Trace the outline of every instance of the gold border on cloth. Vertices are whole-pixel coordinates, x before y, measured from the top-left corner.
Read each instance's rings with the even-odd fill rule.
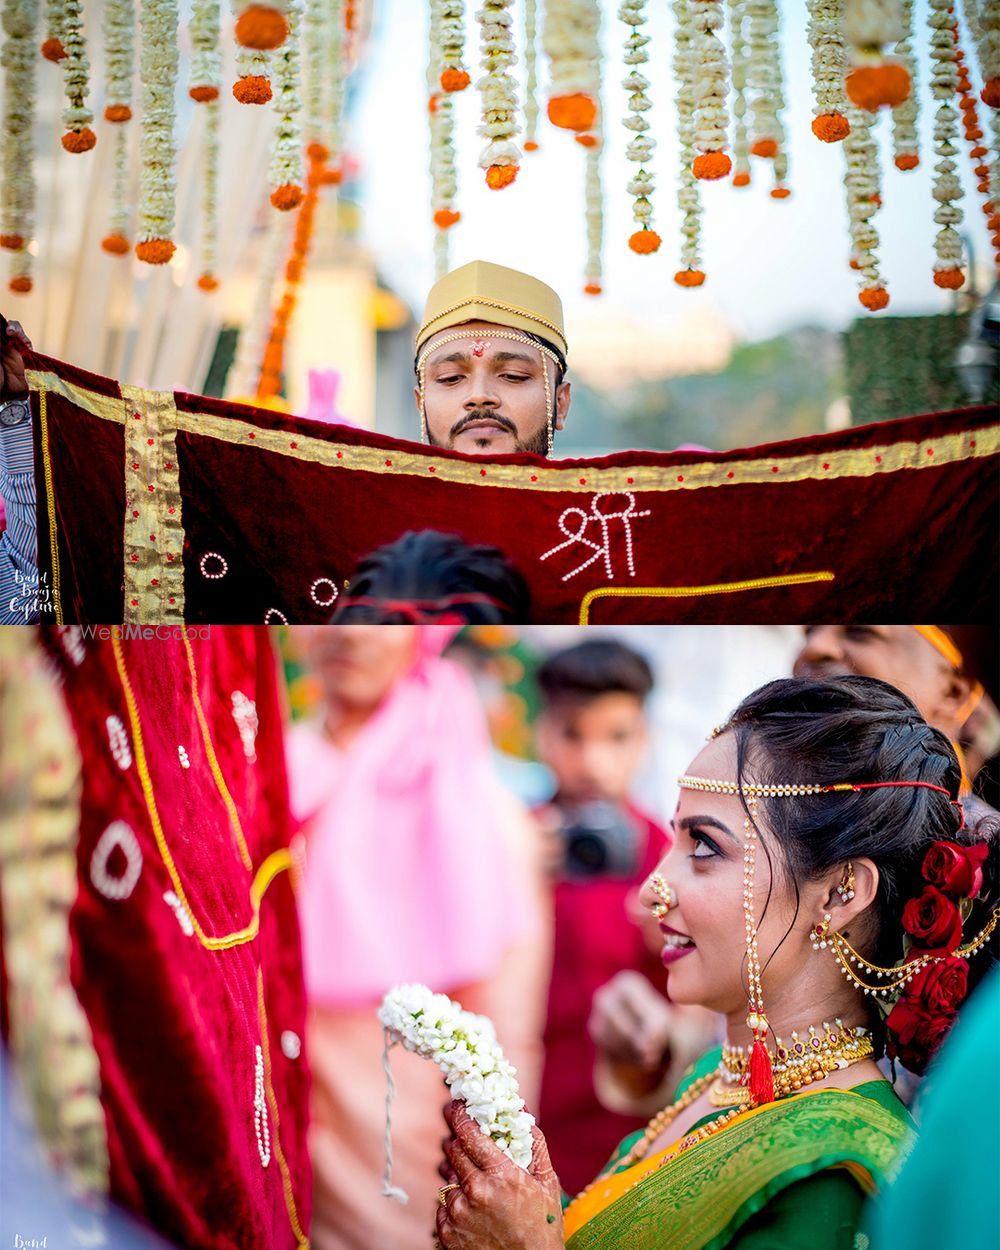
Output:
[[[604,598],[689,598],[790,586],[836,581],[835,574],[829,570],[796,574],[780,575],[754,579],[699,585],[668,587],[599,587],[588,592],[580,603],[579,622],[582,626],[589,624],[590,608],[594,601]]]

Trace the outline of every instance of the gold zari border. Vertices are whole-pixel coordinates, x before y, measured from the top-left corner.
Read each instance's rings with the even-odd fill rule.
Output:
[[[580,625],[589,625],[590,608],[594,601],[603,598],[688,598],[817,583],[835,581],[835,574],[829,570],[797,574],[779,575],[755,579],[700,585],[669,587],[604,587],[596,588],[587,593],[581,602],[579,620]]]

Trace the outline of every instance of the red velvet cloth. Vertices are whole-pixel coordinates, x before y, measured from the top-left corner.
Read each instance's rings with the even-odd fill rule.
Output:
[[[630,879],[560,880],[554,891],[554,950],[544,1040],[544,1062],[539,1118],[562,1187],[572,1195],[589,1183],[605,1164],[619,1141],[627,1134],[644,1125],[645,1121],[607,1111],[597,1102],[593,1081],[595,1048],[588,1035],[587,1024],[594,992],[621,970],[641,971],[661,991],[666,987],[662,962],[649,950],[638,927],[626,915],[626,898],[644,882],[666,851],[666,832],[635,806],[628,808],[639,830],[642,844],[639,868]]]
[[[306,1054],[288,1056],[305,1037],[305,1004],[297,916],[289,871],[279,871],[262,896],[258,936],[225,949],[207,949],[164,895],[179,893],[166,863],[169,855],[196,924],[209,939],[241,930],[253,920],[250,884],[263,861],[288,847],[290,827],[275,660],[267,631],[243,627],[217,628],[190,643],[213,752],[243,832],[251,869],[244,864],[227,804],[215,779],[194,704],[188,657],[179,638],[121,642],[121,656],[134,697],[141,747],[165,846],[158,846],[148,799],[140,782],[140,748],[110,641],[84,638],[78,627],[49,628],[44,635],[60,671],[82,758],[83,793],[78,854],[79,892],[70,914],[72,982],[90,1024],[99,1060],[109,1153],[111,1195],[181,1246],[217,1250],[288,1250],[301,1244],[292,1227],[278,1144],[286,1164],[288,1193],[301,1229],[309,1232],[312,1175],[306,1146],[308,1074]],[[265,1033],[269,1078],[281,1125],[268,1104],[265,1167],[255,1131],[257,1052]],[[259,728],[254,745],[247,718],[242,737],[234,712],[234,691],[255,705]],[[101,854],[113,822],[125,822],[135,843]],[[267,1023],[263,1031],[257,1006],[260,975]],[[137,865],[136,847],[142,862],[129,894],[129,864]]]
[[[1000,427],[986,406],[922,416],[731,452],[625,452],[599,459],[544,462],[526,455],[485,460],[178,392],[177,412],[201,417],[204,430],[181,430],[175,437],[184,532],[184,614],[191,622],[323,621],[333,609],[330,583],[342,588],[360,557],[411,529],[435,528],[501,547],[526,578],[532,594],[532,619],[542,622],[772,622],[820,618],[992,620],[998,595],[998,462]],[[66,621],[134,620],[122,591],[129,552],[123,534],[131,494],[161,483],[133,482],[120,423],[85,412],[76,402],[53,392],[48,397],[50,456]],[[117,384],[41,356],[29,363],[101,395],[117,395]],[[47,500],[39,454],[39,542],[42,571],[50,571]],[[736,589],[748,581],[823,573],[827,580]],[[226,575],[210,580],[199,566],[210,551],[225,558]],[[681,598],[641,593],[646,588],[699,588]],[[597,513],[627,513],[603,524]]]

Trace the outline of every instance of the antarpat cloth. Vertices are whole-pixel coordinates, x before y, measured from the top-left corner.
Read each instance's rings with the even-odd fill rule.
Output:
[[[998,473],[1000,425],[988,406],[926,415],[728,452],[625,452],[596,459],[549,461],[522,453],[488,460],[186,393],[144,391],[35,355],[29,373],[35,417],[40,566],[62,620],[88,622],[318,623],[328,620],[360,557],[412,530],[435,529],[501,548],[528,581],[532,621],[547,623],[771,623],[817,619],[990,620],[998,597]]]

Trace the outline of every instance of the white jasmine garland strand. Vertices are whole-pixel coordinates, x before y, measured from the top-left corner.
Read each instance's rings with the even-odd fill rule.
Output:
[[[744,32],[745,6],[744,0],[729,0],[729,16],[731,73],[733,93],[733,186],[748,186],[750,179],[749,144],[746,91],[747,79],[747,46]]]
[[[472,81],[464,63],[465,31],[465,0],[432,0],[432,19],[439,33],[440,65],[438,87],[446,91],[463,89]],[[441,75],[449,75],[442,80]]]
[[[752,98],[751,152],[758,155],[771,156],[784,147],[784,129],[780,114],[784,104],[778,33],[778,13],[774,0],[747,0],[748,28],[748,55],[747,80]]]
[[[219,229],[218,211],[220,102],[216,99],[206,102],[204,110],[204,128],[201,241],[199,286],[206,290],[214,290],[216,285],[217,253]]]
[[[691,12],[688,0],[674,0],[675,28],[673,65],[676,88],[677,131],[680,146],[677,202],[682,216],[681,227],[680,270],[674,277],[682,285],[699,285],[700,266],[701,208],[700,188],[693,172],[695,149],[695,126],[694,117],[695,95],[693,78]]]
[[[440,6],[432,3],[427,76],[428,94],[428,116],[430,135],[430,167],[432,194],[432,217],[435,227],[435,243],[434,250],[436,279],[448,272],[450,255],[449,229],[460,218],[454,207],[457,190],[457,176],[453,143],[454,121],[454,102],[452,93],[443,91],[440,85],[441,66],[440,19]]]
[[[118,127],[114,135],[114,163],[111,192],[111,207],[108,220],[109,234],[127,240],[129,235],[130,218],[128,192],[129,156],[128,147],[129,127]]]
[[[995,110],[1000,108],[1000,12],[994,0],[985,0],[977,12],[977,21],[978,33],[976,40],[977,55],[984,84],[981,99]]]
[[[649,236],[649,244],[660,242],[652,229],[653,207],[650,198],[654,189],[654,180],[646,168],[657,142],[649,136],[650,123],[644,114],[653,106],[646,92],[650,82],[638,69],[649,61],[647,47],[651,38],[638,29],[648,21],[645,12],[645,0],[623,0],[617,14],[630,31],[624,45],[625,51],[624,61],[628,72],[622,84],[629,93],[628,104],[629,116],[623,119],[623,125],[635,135],[626,148],[626,157],[639,167],[627,185],[628,192],[633,198],[633,217],[640,233]],[[630,243],[637,238],[634,234]]]
[[[86,129],[93,120],[93,111],[85,104],[89,91],[89,63],[86,53],[86,43],[83,30],[80,0],[65,0],[63,33],[62,40],[66,55],[63,65],[67,106],[63,113],[63,122],[68,132],[79,134]]]
[[[302,0],[288,0],[285,11],[288,27],[287,38],[276,52],[273,79],[275,119],[269,175],[273,204],[282,210],[294,208],[301,201],[304,170],[303,150],[298,118],[302,106],[299,94],[300,35],[302,11]]]
[[[489,1019],[464,1011],[444,994],[434,994],[424,985],[395,986],[384,998],[377,1017],[393,1039],[398,1038],[407,1050],[434,1061],[442,1071],[454,1098],[465,1101],[468,1113],[504,1154],[525,1171],[531,1163],[533,1117],[524,1110],[513,1065],[504,1057]]]
[[[899,0],[845,0],[844,23],[844,33],[853,50],[856,61],[881,59],[881,51],[884,45],[898,42],[906,36]]]
[[[135,12],[133,0],[106,0],[104,16],[106,120],[114,122],[126,122],[131,116],[134,62]]]
[[[139,214],[137,232],[137,255],[156,264],[168,260],[174,249],[172,238],[175,222],[175,86],[178,70],[177,32],[178,12],[176,0],[141,0],[141,110]],[[143,247],[158,242],[158,247]]]
[[[848,63],[847,50],[844,35],[844,0],[808,0],[809,19],[808,34],[812,55],[811,61],[814,99],[813,112],[816,119],[813,124],[813,130],[817,137],[829,142],[843,139],[847,102],[844,87],[844,80]]]
[[[271,72],[271,59],[272,55],[269,51],[252,49],[238,45],[236,51],[236,65],[239,78],[256,77],[261,77],[269,80]]]
[[[306,0],[302,28],[303,116],[303,136],[308,148],[317,144],[327,147],[323,142],[323,123],[326,97],[325,54],[326,29],[323,0]]]
[[[918,132],[919,102],[917,75],[917,60],[913,44],[914,32],[913,0],[901,0],[901,18],[904,32],[903,37],[895,46],[894,55],[905,67],[910,77],[911,87],[909,97],[892,109],[894,161],[897,167],[904,170],[914,168],[919,162],[918,152],[919,148]]]
[[[549,62],[550,81],[549,98],[555,98],[583,94],[596,101],[597,79],[599,71],[597,60],[598,51],[597,46],[600,12],[595,0],[548,0],[545,9],[543,32],[543,47]]]
[[[341,161],[343,142],[343,119],[347,70],[345,51],[343,0],[325,0],[326,28],[325,41],[327,72],[326,108],[323,116],[329,167],[338,167]]]
[[[189,28],[192,47],[189,82],[189,95],[196,100],[207,103],[217,98],[220,92],[222,59],[220,44],[220,25],[221,17],[219,0],[194,0]]]
[[[958,69],[952,25],[951,0],[930,0],[929,24],[931,32],[931,93],[938,102],[933,130],[934,150],[937,158],[932,194],[938,205],[933,218],[941,228],[935,238],[934,280],[937,285],[956,287],[961,285],[962,242],[957,228],[964,218],[959,204],[963,191],[955,158],[959,153],[958,112],[955,103],[958,87]]]
[[[848,104],[849,133],[844,140],[845,165],[845,184],[848,202],[848,221],[852,247],[852,262],[861,274],[861,289],[859,297],[862,303],[873,311],[889,304],[876,253],[880,241],[873,220],[878,208],[880,185],[877,146],[870,132],[875,115]]]
[[[46,38],[43,53],[48,59],[58,61],[66,54],[62,44],[65,25],[65,5],[64,0],[46,0],[45,13],[45,30]]]
[[[4,0],[2,25],[5,37],[0,55],[0,62],[4,70],[2,154],[0,193],[0,231],[2,246],[15,252],[11,262],[11,289],[25,292],[30,289],[32,258],[28,248],[33,236],[36,191],[34,161],[34,123],[35,119],[38,9],[36,0]]]
[[[234,361],[226,381],[226,398],[238,398],[256,395],[263,357],[270,335],[274,304],[274,294],[279,272],[284,269],[290,239],[294,225],[294,216],[283,213],[272,213],[269,220],[260,258],[256,270],[257,284],[250,315],[239,333]]]
[[[538,145],[537,135],[540,112],[538,101],[537,40],[537,0],[524,0],[524,35],[526,84],[525,89],[525,151],[535,150]]]
[[[516,63],[512,33],[512,0],[485,0],[483,7],[475,14],[480,26],[481,66],[487,72],[476,84],[482,103],[482,122],[477,132],[489,141],[480,155],[479,166],[487,172],[487,184],[498,190],[516,178],[521,152],[514,139],[519,132],[515,81],[507,70]]]
[[[728,120],[726,97],[728,89],[728,71],[725,48],[717,34],[725,19],[723,0],[690,0],[691,14],[691,51],[693,63],[695,146],[701,155],[715,159],[700,162],[696,156],[694,167],[696,177],[709,180],[726,176],[731,168],[731,161],[726,155]]]
[[[597,295],[602,293],[603,271],[604,217],[604,193],[601,163],[604,144],[603,115],[599,112],[594,135],[595,143],[586,148],[585,193],[585,214],[587,253],[584,290],[586,294]]]

